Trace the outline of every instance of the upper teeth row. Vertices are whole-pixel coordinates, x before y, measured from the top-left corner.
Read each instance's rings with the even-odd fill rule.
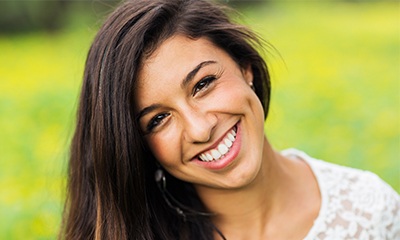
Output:
[[[199,155],[200,160],[209,162],[214,160],[218,160],[228,152],[232,146],[236,138],[236,134],[235,130],[232,129],[225,137],[215,149],[212,149]]]

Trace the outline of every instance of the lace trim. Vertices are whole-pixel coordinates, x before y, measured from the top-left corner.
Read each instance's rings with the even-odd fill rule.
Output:
[[[304,160],[311,168],[317,180],[321,196],[321,207],[318,216],[308,234],[304,239],[307,240],[356,239],[400,239],[400,197],[393,189],[373,173],[336,165],[311,158],[306,154],[295,149],[282,150],[282,155],[294,155]]]

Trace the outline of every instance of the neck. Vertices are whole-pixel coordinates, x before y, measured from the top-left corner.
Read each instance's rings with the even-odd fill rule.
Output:
[[[223,233],[229,233],[229,236],[243,236],[236,239],[256,239],[266,235],[267,230],[266,226],[276,226],[277,218],[282,218],[282,212],[286,211],[287,207],[295,204],[292,199],[301,195],[300,190],[296,182],[298,175],[296,177],[296,166],[282,156],[278,153],[274,151],[265,138],[261,168],[253,181],[242,188],[236,189],[219,189],[196,187],[199,195],[206,207],[212,212],[217,214],[212,220]]]

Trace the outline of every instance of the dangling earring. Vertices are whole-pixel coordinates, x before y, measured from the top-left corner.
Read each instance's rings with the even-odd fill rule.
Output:
[[[215,214],[203,212],[192,210],[187,207],[186,207],[177,200],[167,191],[166,186],[166,177],[163,170],[160,168],[156,170],[155,175],[155,180],[160,190],[165,201],[170,208],[175,210],[176,211],[178,215],[182,216],[184,222],[186,222],[186,215],[210,216],[214,216]],[[225,236],[222,233],[214,224],[211,224],[212,227],[223,240],[226,240]],[[172,204],[168,198],[168,197],[177,205],[181,207],[173,206]],[[182,209],[185,209],[186,213],[184,213]]]
[[[249,85],[254,92],[255,90],[255,88],[252,81],[251,83],[250,81]]]
[[[215,214],[209,213],[201,212],[193,210],[185,206],[177,200],[167,191],[166,178],[164,171],[160,168],[155,171],[155,180],[162,194],[162,196],[167,204],[170,208],[175,210],[178,215],[182,216],[182,217],[185,223],[187,215],[192,215],[211,216]],[[176,206],[175,206],[170,202],[172,201]],[[184,208],[185,212],[182,210]]]
[[[185,222],[186,222],[186,216],[180,208],[178,207],[173,206],[169,200],[166,195],[169,195],[170,198],[174,200],[174,199],[169,193],[166,189],[166,178],[162,169],[158,169],[155,173],[155,179],[160,190],[164,199],[168,206],[176,211],[178,215],[182,216]]]

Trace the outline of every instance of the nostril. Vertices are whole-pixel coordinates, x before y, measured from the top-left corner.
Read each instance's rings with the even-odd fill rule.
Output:
[[[205,143],[209,142],[212,138],[214,132],[218,122],[218,119],[216,115],[202,108],[194,108],[190,107],[190,108],[185,109],[182,119],[183,120],[184,132],[185,132],[184,137],[186,141],[193,143]]]

